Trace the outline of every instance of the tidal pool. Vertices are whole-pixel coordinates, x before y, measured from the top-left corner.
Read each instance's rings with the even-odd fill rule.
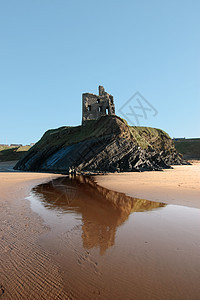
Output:
[[[51,230],[41,236],[38,242],[52,253],[54,259],[60,264],[65,282],[65,287],[72,299],[200,299],[200,210],[182,206],[178,206],[129,197],[124,194],[108,190],[99,186],[90,177],[77,176],[73,177],[61,177],[44,184],[39,185],[34,188],[28,198],[31,203],[31,208],[40,215]]]

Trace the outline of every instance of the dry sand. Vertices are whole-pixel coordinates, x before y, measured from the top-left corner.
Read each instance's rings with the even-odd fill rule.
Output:
[[[95,177],[95,179],[99,185],[114,191],[121,192],[133,197],[171,204],[180,205],[197,208],[200,208],[200,162],[196,161],[190,166],[173,166],[174,169],[170,169],[162,171],[152,172],[130,173],[121,173],[110,174],[103,176],[99,176]]]

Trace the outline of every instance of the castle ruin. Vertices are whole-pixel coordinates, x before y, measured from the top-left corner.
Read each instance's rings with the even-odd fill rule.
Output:
[[[82,125],[85,121],[90,120],[96,120],[102,116],[107,115],[115,115],[115,108],[113,98],[113,96],[109,94],[105,91],[103,86],[99,86],[99,95],[97,95],[90,93],[83,93],[82,96]]]

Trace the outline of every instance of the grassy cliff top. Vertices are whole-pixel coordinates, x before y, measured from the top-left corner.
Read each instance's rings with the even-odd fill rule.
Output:
[[[150,146],[159,151],[161,149],[169,146],[171,147],[173,146],[173,142],[168,134],[164,131],[160,129],[148,127],[134,126],[129,126],[129,128],[133,136],[136,140],[137,144],[143,149],[145,149],[149,146]]]
[[[97,120],[92,120],[87,122],[82,126],[65,126],[55,129],[48,130],[37,143],[33,147],[27,146],[14,147],[8,146],[0,146],[0,161],[18,160],[22,158],[27,152],[30,148],[37,151],[48,149],[51,147],[56,147],[60,148],[86,140],[92,138],[96,138],[104,136],[111,136],[118,138],[123,138],[131,140],[137,145],[143,149],[150,147],[154,148],[158,151],[166,150],[170,150],[174,149],[174,144],[168,134],[162,130],[154,128],[147,127],[133,126],[129,126],[126,121],[121,118],[117,116],[104,116]],[[182,153],[185,148],[180,142],[177,146],[177,150]],[[199,144],[196,146],[199,152]],[[187,150],[189,146],[188,144]]]
[[[21,146],[17,147],[13,146],[0,146],[0,161],[6,161],[17,160],[21,159],[30,148],[30,146]]]
[[[113,137],[124,138],[131,140],[137,145],[143,149],[145,149],[150,146],[159,151],[164,150],[174,149],[174,144],[168,134],[163,131],[159,129],[147,127],[129,126],[126,121],[121,118],[117,116],[104,116],[97,120],[92,120],[87,122],[83,125],[78,126],[74,127],[66,126],[55,129],[48,130],[34,147],[33,146],[34,150],[44,150],[50,147],[56,147],[60,148],[83,141],[88,139],[95,138],[112,135]]]
[[[199,139],[195,138],[197,139],[184,139],[178,140],[174,142],[175,144],[176,149],[179,153],[183,154],[186,158],[196,158],[200,159],[200,137]]]

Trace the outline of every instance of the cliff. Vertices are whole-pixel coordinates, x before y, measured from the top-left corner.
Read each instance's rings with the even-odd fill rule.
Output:
[[[144,127],[136,127],[128,126],[126,121],[116,116],[104,116],[95,121],[88,121],[83,126],[69,127],[63,127],[52,130],[48,130],[38,142],[27,152],[26,156],[17,163],[14,169],[29,171],[42,171],[62,173],[67,174],[72,170],[82,173],[114,172],[117,171],[123,172],[130,171],[161,170],[164,168],[169,168],[171,164],[184,164],[186,163],[176,151],[172,140],[163,130]]]
[[[183,155],[183,158],[188,159],[195,159],[200,160],[200,138],[193,138],[191,139],[178,139],[174,141],[176,149],[179,152]]]
[[[12,146],[0,146],[0,162],[6,161],[19,160],[23,158],[28,150],[30,149],[30,146],[16,146],[18,147]]]

